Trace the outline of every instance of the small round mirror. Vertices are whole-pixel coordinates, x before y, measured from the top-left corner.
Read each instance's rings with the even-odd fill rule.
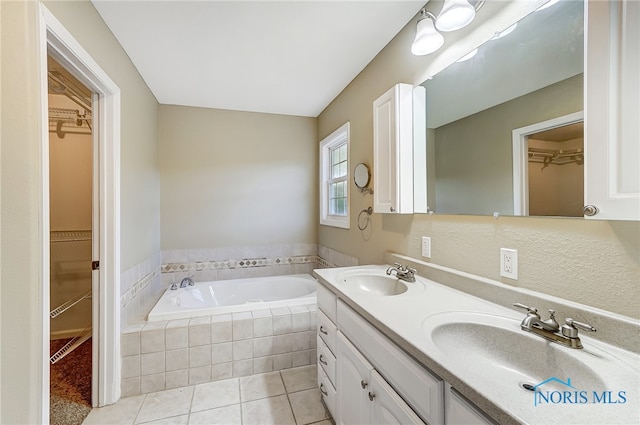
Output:
[[[356,186],[361,189],[365,188],[368,186],[370,179],[370,173],[369,169],[367,165],[363,163],[360,163],[356,165],[354,172],[354,181]]]

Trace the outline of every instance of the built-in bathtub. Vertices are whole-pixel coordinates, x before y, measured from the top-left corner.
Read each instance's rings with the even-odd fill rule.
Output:
[[[230,280],[198,283],[191,287],[167,290],[151,312],[147,322],[129,326],[123,331],[121,341],[122,367],[122,397],[284,369],[316,363],[316,280],[308,274]],[[236,305],[221,305],[230,302]]]
[[[148,322],[172,320],[266,309],[311,304],[316,303],[316,281],[310,274],[299,274],[296,275],[275,276],[203,282],[197,283],[193,286],[175,289],[167,289],[148,315]]]

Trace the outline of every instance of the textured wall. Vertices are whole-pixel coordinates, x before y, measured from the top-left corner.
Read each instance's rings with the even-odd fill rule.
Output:
[[[169,250],[249,246],[316,242],[317,202],[317,170],[316,119],[312,118],[189,107],[160,105],[159,139],[162,195],[161,214],[162,250]]]
[[[349,230],[319,226],[318,242],[327,247],[358,257],[361,264],[382,263],[382,252],[389,250],[420,258],[420,236],[432,237],[432,262],[514,285],[539,291],[632,317],[640,318],[637,302],[640,297],[640,223],[596,221],[581,219],[562,219],[515,217],[501,217],[497,220],[487,216],[417,215],[398,216],[373,214],[371,227],[363,233],[354,226]],[[484,5],[483,13],[494,18],[482,30],[464,29],[446,37],[445,49],[436,55],[414,58],[409,51],[415,30],[415,20],[411,21],[380,53],[368,66],[318,117],[318,141],[347,121],[351,122],[351,164],[362,162],[372,163],[372,101],[397,82],[420,82],[457,50],[460,57],[465,51],[464,36],[473,41],[483,37],[480,32],[508,27],[500,8],[516,7],[518,2],[495,2]],[[499,277],[499,250],[502,246],[519,250],[519,279],[515,281]],[[372,197],[354,191],[351,210],[353,223],[361,210],[372,204]]]

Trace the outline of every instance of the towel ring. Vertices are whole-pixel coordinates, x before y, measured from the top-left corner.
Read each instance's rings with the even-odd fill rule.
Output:
[[[372,206],[367,208],[368,209],[364,209],[359,213],[358,218],[358,226],[359,230],[364,231],[368,226],[370,221],[370,217],[373,212]],[[365,216],[366,220],[364,226],[361,226],[361,218],[364,213],[368,214]]]

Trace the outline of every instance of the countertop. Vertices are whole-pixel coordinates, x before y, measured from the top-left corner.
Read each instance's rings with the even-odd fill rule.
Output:
[[[611,369],[628,371],[622,376],[612,377],[606,388],[577,388],[586,392],[610,390],[615,396],[618,391],[625,391],[626,403],[592,404],[560,404],[534,405],[534,395],[512,383],[492,382],[491,377],[487,379],[478,379],[477,373],[466,373],[473,365],[457,363],[430,343],[424,332],[424,324],[438,315],[469,312],[493,315],[511,319],[518,329],[524,314],[420,276],[415,283],[407,283],[408,290],[401,295],[387,296],[373,295],[341,283],[339,275],[347,271],[384,272],[389,265],[375,265],[314,270],[313,274],[319,281],[419,363],[446,381],[488,415],[500,424],[571,424],[640,423],[640,358],[637,354],[581,334],[582,343],[585,347],[578,356],[610,357],[616,366]],[[533,358],[532,362],[546,360]],[[567,350],[572,348],[560,347]]]

